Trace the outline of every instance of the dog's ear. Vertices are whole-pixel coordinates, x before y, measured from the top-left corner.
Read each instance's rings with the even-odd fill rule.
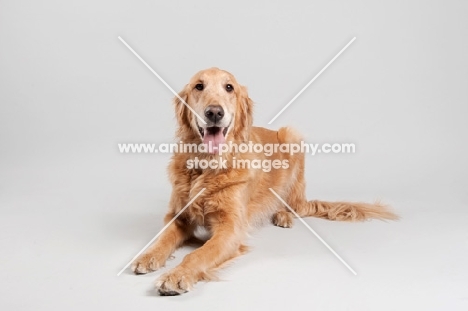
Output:
[[[174,97],[173,101],[175,109],[175,113],[179,127],[179,133],[181,134],[186,130],[190,128],[190,112],[186,105],[187,104],[188,96],[188,85],[186,85],[182,91],[178,93],[179,96]]]
[[[238,89],[239,89],[237,96],[237,103],[236,118],[234,128],[234,134],[235,138],[241,141],[245,142],[249,140],[251,128],[253,123],[253,101],[249,98],[248,93],[246,87],[239,85]]]

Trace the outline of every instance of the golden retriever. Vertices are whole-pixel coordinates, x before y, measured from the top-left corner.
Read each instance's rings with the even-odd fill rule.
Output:
[[[252,126],[253,101],[248,96],[246,88],[238,83],[231,73],[216,68],[211,68],[197,73],[174,100],[176,117],[178,122],[177,137],[183,142],[210,146],[203,153],[196,149],[192,152],[175,152],[168,168],[172,189],[168,212],[163,220],[167,224],[198,194],[205,189],[141,256],[132,263],[132,270],[137,274],[144,274],[161,268],[176,249],[193,236],[197,227],[204,227],[211,237],[200,247],[186,256],[180,264],[160,277],[155,284],[161,295],[176,295],[189,291],[197,281],[214,279],[214,272],[230,260],[244,253],[248,248],[243,244],[249,231],[266,220],[279,227],[292,227],[294,216],[268,188],[273,189],[300,217],[311,216],[334,220],[353,221],[371,218],[397,219],[396,215],[380,204],[340,202],[308,201],[305,194],[304,165],[304,153],[291,154],[284,152],[276,152],[269,156],[260,153],[232,150],[221,155],[216,153],[217,148],[226,143],[282,144],[301,143],[302,137],[288,126],[275,131]],[[269,171],[235,166],[235,160],[276,160],[276,168]],[[217,160],[226,162],[228,167],[197,167],[186,165],[196,157],[200,160]]]

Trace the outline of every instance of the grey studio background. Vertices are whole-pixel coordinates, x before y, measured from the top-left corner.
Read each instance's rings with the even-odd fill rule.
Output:
[[[0,286],[2,310],[107,310],[246,309],[383,310],[466,310],[468,305],[466,256],[467,252],[467,122],[468,42],[467,4],[463,1],[255,1],[216,2],[212,1],[0,1]],[[246,85],[255,104],[255,125],[264,126],[355,35],[357,39],[269,128],[293,125],[311,142],[353,142],[358,147],[355,154],[308,156],[306,166],[307,191],[309,199],[346,200],[385,200],[403,217],[399,222],[339,223],[310,218],[305,220],[359,273],[354,277],[299,221],[292,230],[268,226],[253,234],[248,243],[253,249],[221,273],[221,282],[199,283],[194,291],[179,297],[159,297],[152,287],[157,275],[176,265],[190,249],[179,250],[163,270],[144,276],[133,276],[128,269],[119,278],[115,275],[160,229],[171,191],[165,172],[170,155],[127,155],[118,153],[118,142],[173,142],[175,125],[171,102],[172,94],[116,37],[121,36],[175,89],[179,91],[196,71],[216,65],[233,73],[241,84]]]

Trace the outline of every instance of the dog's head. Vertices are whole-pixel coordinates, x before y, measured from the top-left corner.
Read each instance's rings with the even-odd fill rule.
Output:
[[[178,136],[185,141],[190,141],[197,140],[206,144],[216,147],[228,141],[239,142],[243,142],[248,140],[252,124],[252,115],[253,103],[248,96],[246,88],[238,83],[232,74],[226,71],[215,68],[211,68],[199,72],[195,75],[174,100],[177,120],[179,124]],[[211,154],[217,151],[211,150]]]

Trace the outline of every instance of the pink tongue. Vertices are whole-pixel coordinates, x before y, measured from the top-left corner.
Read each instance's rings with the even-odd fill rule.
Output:
[[[210,132],[205,129],[205,134],[203,138],[203,143],[207,145],[208,147],[208,152],[212,154],[214,154],[218,153],[218,149],[220,144],[224,144],[225,142],[225,138],[222,132],[223,132],[224,128],[220,128],[215,134]]]

